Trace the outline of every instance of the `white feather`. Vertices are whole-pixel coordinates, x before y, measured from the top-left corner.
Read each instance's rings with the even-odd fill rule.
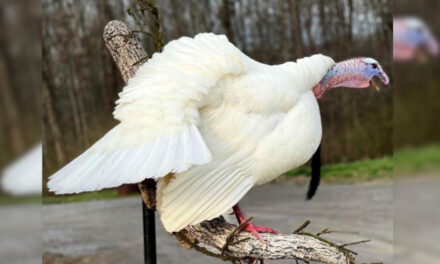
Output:
[[[199,223],[205,220],[214,218],[225,212],[240,200],[247,191],[251,189],[254,184],[252,174],[250,154],[246,152],[238,150],[224,142],[220,141],[212,135],[205,134],[206,139],[211,143],[212,149],[215,154],[211,163],[195,167],[181,173],[175,174],[171,180],[166,178],[160,180],[158,186],[158,209],[161,215],[161,219],[167,231],[171,232],[179,230],[189,225]]]
[[[88,150],[53,176],[49,183],[49,189],[58,193],[82,192],[117,186],[124,183],[137,183],[146,178],[159,179],[157,194],[158,208],[165,227],[169,232],[177,231],[183,228],[223,214],[242,198],[254,186],[269,181],[284,172],[302,164],[311,157],[321,138],[321,126],[318,106],[311,90],[335,63],[331,58],[321,55],[316,55],[293,62],[270,66],[252,60],[235,47],[223,36],[206,33],[197,35],[194,39],[184,37],[167,44],[162,53],[154,54],[152,58],[142,66],[121,93],[113,116],[122,122]]]
[[[211,159],[211,154],[195,126],[190,124],[180,133],[164,136],[135,146],[131,141],[135,135],[126,131],[120,126],[116,126],[90,148],[63,168],[50,177],[48,184],[49,189],[58,194],[99,190],[105,188],[116,187],[125,183],[137,183],[147,178],[160,178],[171,172],[182,172],[194,164],[200,164],[209,163]],[[180,153],[180,157],[175,156]],[[182,142],[184,144],[176,144]]]

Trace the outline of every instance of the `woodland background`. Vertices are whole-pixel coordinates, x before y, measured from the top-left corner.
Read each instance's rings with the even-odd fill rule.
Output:
[[[248,55],[264,63],[276,64],[317,53],[329,55],[337,61],[356,56],[369,56],[379,60],[387,72],[391,73],[392,31],[392,17],[391,2],[386,0],[375,0],[355,1],[350,0],[314,1],[283,0],[261,1],[229,1],[157,0],[165,42],[183,36],[193,36],[198,33],[208,31],[225,35]],[[120,0],[72,1],[43,0],[43,77],[44,169],[47,175],[54,171],[90,146],[116,123],[111,115],[117,95],[123,86],[119,73],[106,50],[101,36],[103,28],[109,20],[118,19],[127,23],[131,29],[149,31],[148,22],[133,17],[127,10],[133,2]],[[372,89],[364,91],[335,90],[320,101],[324,129],[323,144],[323,163],[343,162],[392,154],[392,88],[386,88],[381,94]],[[154,48],[151,40],[140,34],[149,56],[153,53]]]
[[[38,1],[30,0],[0,0],[0,7],[0,169],[4,166],[41,140],[42,133],[41,118],[41,65],[42,61],[41,10],[41,6]]]
[[[264,63],[275,64],[321,52],[330,56],[337,61],[352,57],[365,56],[377,58],[391,76],[392,40],[392,2],[388,0],[273,0],[269,1],[255,0],[229,0],[195,1],[161,0],[156,2],[159,7],[165,42],[184,36],[193,36],[198,33],[208,31],[220,34],[226,34],[231,41],[251,57]],[[43,120],[44,171],[46,177],[86,149],[117,123],[112,116],[115,101],[123,86],[119,73],[105,47],[102,37],[103,28],[109,20],[116,19],[124,21],[131,29],[149,31],[149,22],[133,18],[139,15],[139,11],[127,12],[134,0],[42,0],[43,19],[42,24],[43,51],[42,98]],[[373,89],[361,91],[334,90],[320,101],[324,132],[323,136],[322,155],[325,164],[388,156],[392,154],[393,112],[392,87],[387,87],[379,94]],[[143,43],[149,55],[153,53],[153,44],[150,39],[140,34]],[[34,125],[25,131],[38,130]],[[11,91],[19,93],[19,87]],[[16,104],[27,104],[21,101]]]
[[[440,58],[429,58],[425,61],[415,61],[408,63],[394,63],[393,67],[395,79],[394,88],[394,134],[395,150],[410,147],[421,147],[440,143],[440,124],[439,120],[440,106],[440,70]],[[436,38],[440,41],[440,17],[438,13],[440,9],[440,1],[436,0],[413,1],[409,0],[397,0],[399,4],[395,4],[394,12],[394,16],[403,16],[407,15],[421,17],[429,27]]]

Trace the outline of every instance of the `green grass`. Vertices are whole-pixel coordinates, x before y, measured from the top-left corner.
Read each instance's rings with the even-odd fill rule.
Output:
[[[393,174],[393,159],[390,157],[383,157],[385,158],[366,160],[362,160],[354,162],[329,165],[322,166],[321,177],[324,182],[356,182],[378,180],[388,180],[392,178]],[[307,175],[311,175],[311,171],[310,167],[302,167],[286,173],[284,176],[288,178],[292,178]]]
[[[41,196],[36,195],[28,196],[22,196],[14,197],[1,193],[0,194],[0,206],[12,205],[31,204],[41,204],[42,199]]]
[[[326,165],[322,167],[322,176],[323,182],[332,183],[354,183],[378,180],[391,180],[393,176],[394,162],[397,170],[403,170],[411,172],[428,170],[433,168],[436,169],[440,168],[440,145],[430,145],[430,146],[419,148],[410,148],[399,150],[394,153],[394,158],[390,157],[386,157],[378,159],[362,160],[354,162],[337,164]],[[72,195],[51,196],[45,195],[42,199],[43,204],[64,203],[118,198],[117,189],[107,189],[97,192],[89,192],[80,194]],[[37,203],[41,202],[41,197],[35,196],[17,197],[10,197],[0,193],[0,205],[5,205],[27,203]],[[284,178],[293,179],[305,178],[304,176],[309,176],[311,172],[310,166],[304,166],[283,174]]]
[[[347,163],[324,165],[322,168],[322,181],[328,183],[355,183],[382,180],[388,181],[392,179],[393,175],[394,163],[396,164],[396,169],[403,170],[411,172],[425,170],[431,168],[440,168],[440,145],[433,145],[421,148],[404,149],[395,152],[394,157],[387,157],[376,159],[363,160]],[[107,189],[97,192],[90,192],[76,195],[48,196],[43,197],[43,204],[77,202],[115,198],[119,197],[118,196],[116,189]],[[309,166],[304,166],[283,174],[285,179],[304,179],[311,174],[311,170]],[[11,198],[6,198],[0,195],[0,204],[6,204],[19,202],[36,201],[39,197]],[[308,183],[308,178],[303,182]]]
[[[394,161],[396,165],[396,170],[400,172],[409,172],[407,173],[420,172],[434,170],[438,170],[440,167],[440,145],[436,144],[417,148],[407,148],[394,152]]]
[[[367,160],[331,165],[322,166],[322,178],[324,182],[339,183],[347,183],[368,181],[380,179],[391,179],[393,170],[393,160],[389,157],[379,159]],[[108,189],[97,192],[89,192],[75,195],[47,196],[43,197],[43,204],[65,203],[86,201],[118,198],[117,189]],[[299,177],[305,175],[310,175],[311,171],[309,167],[301,167],[285,174],[285,177],[292,178]]]
[[[98,200],[115,198],[119,197],[116,189],[105,189],[105,190],[94,192],[88,192],[79,194],[71,195],[62,195],[52,196],[45,195],[43,198],[43,204],[63,203],[78,202],[96,200]]]
[[[344,183],[370,181],[375,180],[387,180],[392,179],[394,168],[400,173],[402,172],[411,174],[415,172],[428,172],[440,169],[440,144],[434,144],[416,148],[407,148],[395,151],[393,157],[386,157],[378,159],[362,160],[354,162],[328,165],[322,166],[322,178],[324,182]],[[286,173],[284,177],[293,178],[303,176],[309,176],[311,172],[310,166],[304,166]]]

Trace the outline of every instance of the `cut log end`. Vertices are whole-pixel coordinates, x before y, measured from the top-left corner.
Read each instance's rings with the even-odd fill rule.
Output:
[[[141,45],[138,39],[128,28],[123,22],[116,20],[108,22],[104,29],[103,38],[107,48],[121,73],[124,82],[127,83],[130,78],[133,77],[137,70],[142,64],[143,60],[147,59],[147,54]]]

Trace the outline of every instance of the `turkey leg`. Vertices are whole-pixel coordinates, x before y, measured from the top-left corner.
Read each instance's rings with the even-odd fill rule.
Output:
[[[252,233],[258,240],[260,240],[263,245],[265,245],[265,243],[263,239],[259,233],[272,233],[277,234],[279,233],[275,230],[271,228],[267,227],[258,226],[250,222],[244,226],[244,230],[245,230]],[[247,219],[244,214],[240,208],[239,204],[237,203],[234,207],[233,205],[233,210],[239,224],[241,224],[247,220]]]

